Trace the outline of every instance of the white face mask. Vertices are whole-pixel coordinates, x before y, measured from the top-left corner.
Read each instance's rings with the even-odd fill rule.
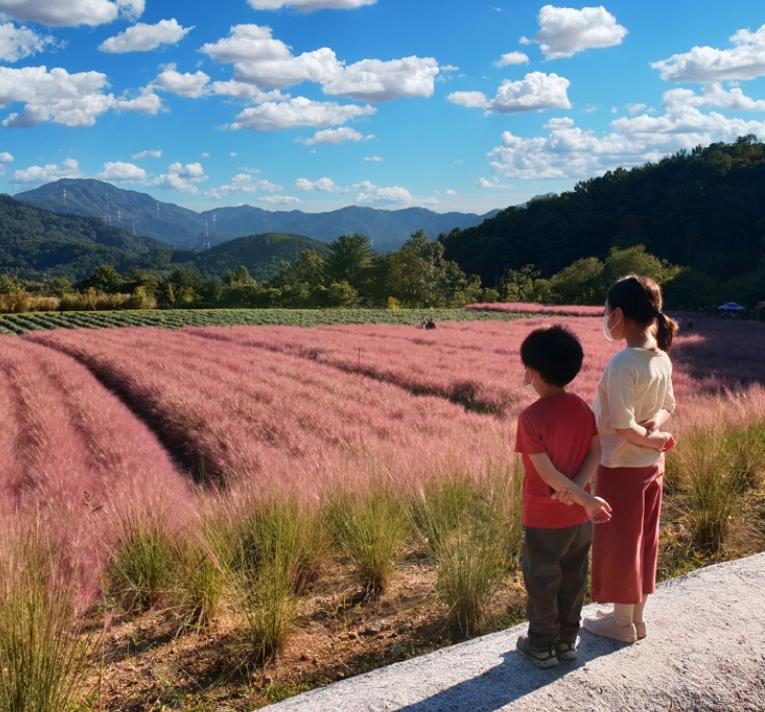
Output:
[[[524,375],[524,388],[525,388],[531,393],[535,395],[536,395],[536,391],[533,385],[535,374],[532,375],[532,378],[530,382],[525,382],[525,373]]]
[[[603,328],[603,333],[607,340],[612,341],[618,340],[612,335],[612,329],[616,327],[620,322],[619,320],[613,327],[609,328],[608,322],[610,317],[614,312],[610,314],[606,311],[604,315]]]

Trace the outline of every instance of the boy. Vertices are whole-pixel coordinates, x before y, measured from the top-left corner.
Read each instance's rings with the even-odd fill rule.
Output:
[[[532,331],[521,345],[521,360],[525,367],[524,386],[540,397],[519,415],[515,451],[521,453],[525,471],[522,510],[522,569],[528,596],[527,610],[528,634],[518,637],[517,650],[543,669],[557,665],[559,659],[572,660],[576,658],[576,645],[588,568],[588,554],[592,540],[592,523],[610,520],[610,505],[589,493],[589,482],[599,463],[601,452],[595,418],[588,404],[576,395],[567,393],[565,388],[576,376],[582,366],[583,352],[580,342],[572,332],[560,325]]]

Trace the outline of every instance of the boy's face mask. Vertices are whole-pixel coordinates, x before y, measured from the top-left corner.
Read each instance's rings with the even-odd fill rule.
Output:
[[[528,374],[528,367],[524,373],[524,382],[523,384],[526,389],[533,394],[536,395],[536,391],[533,385],[534,379],[536,374],[532,372],[532,376],[530,381],[527,380]]]

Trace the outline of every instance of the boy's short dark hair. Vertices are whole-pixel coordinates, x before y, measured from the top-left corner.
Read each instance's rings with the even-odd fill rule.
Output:
[[[584,354],[581,344],[577,336],[566,327],[556,325],[550,327],[535,329],[522,342],[520,352],[524,366],[532,368],[538,372],[544,381],[552,385],[562,387],[567,385],[576,377],[582,366]]]

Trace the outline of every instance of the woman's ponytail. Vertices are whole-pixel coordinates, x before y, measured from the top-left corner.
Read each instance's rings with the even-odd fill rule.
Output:
[[[663,313],[663,312],[659,312],[656,318],[658,329],[656,337],[659,348],[663,351],[669,354],[671,350],[673,339],[679,328],[678,323]]]

